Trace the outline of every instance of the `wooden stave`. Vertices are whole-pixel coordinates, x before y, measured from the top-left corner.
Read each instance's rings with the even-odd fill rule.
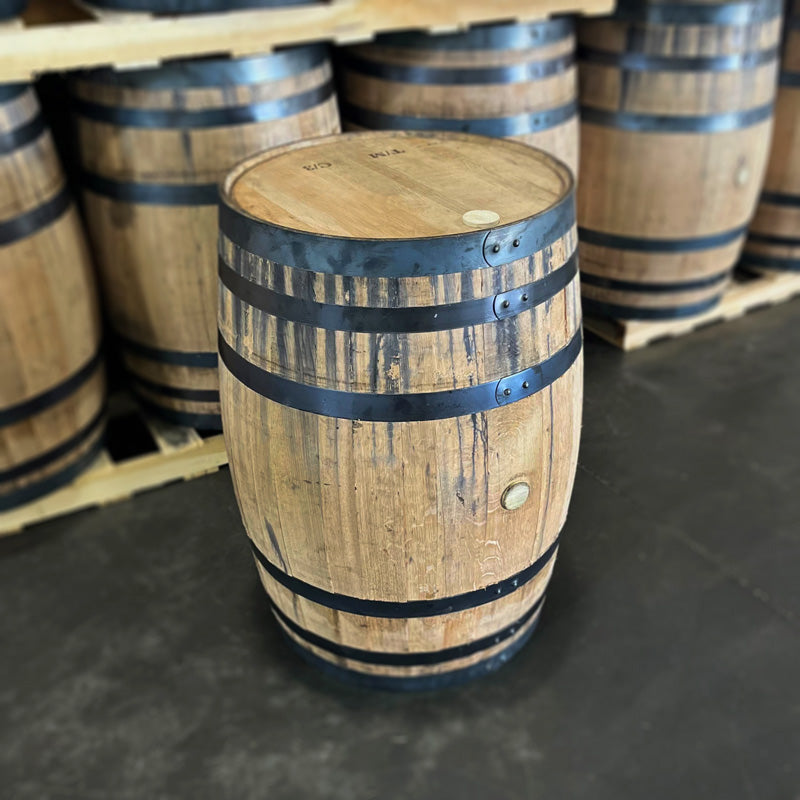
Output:
[[[131,372],[135,391],[146,406],[170,421],[203,429],[220,429],[219,402],[209,398],[219,390],[216,369],[216,241],[206,233],[217,228],[217,182],[233,163],[268,146],[339,130],[334,96],[330,88],[331,68],[324,48],[311,46],[290,49],[275,56],[200,62],[201,77],[214,84],[213,68],[233,70],[242,65],[256,67],[261,74],[233,86],[220,80],[220,88],[194,83],[180,89],[169,89],[171,79],[179,86],[182,74],[195,74],[197,62],[178,62],[168,65],[170,80],[164,81],[160,69],[119,77],[105,69],[81,74],[73,84],[73,92],[81,101],[92,101],[95,89],[102,106],[138,111],[148,99],[155,113],[170,112],[172,94],[177,91],[189,110],[225,113],[230,106],[245,99],[257,105],[290,101],[299,94],[325,94],[323,101],[289,116],[260,121],[188,129],[192,156],[186,153],[181,129],[123,125],[79,117],[79,132],[85,172],[84,202],[112,321],[117,332],[125,366]],[[172,230],[184,230],[194,246],[173,245],[173,292],[182,292],[198,261],[206,265],[189,298],[183,297],[181,313],[175,316],[146,288],[157,263],[153,254],[172,239]],[[141,277],[135,287],[120,283],[113,270],[121,236],[130,236],[130,273]],[[167,163],[150,165],[135,158],[136,152],[152,153],[160,137],[167,147]],[[280,63],[309,51],[322,52],[316,64],[294,74],[292,65]],[[120,216],[129,218],[128,234],[106,235]],[[137,294],[153,306],[146,317],[131,299]],[[199,365],[180,357],[187,352],[202,355]],[[191,334],[181,328],[188,314],[194,319]],[[116,142],[116,150],[94,145],[104,140]],[[263,78],[274,63],[278,80]],[[142,242],[141,231],[150,231],[146,246]],[[203,160],[195,169],[194,152]],[[219,153],[228,154],[221,164]],[[134,156],[125,158],[125,148]]]
[[[484,135],[509,137],[543,149],[561,159],[576,173],[578,164],[578,129],[576,72],[574,62],[574,31],[569,20],[559,19],[536,23],[479,26],[464,34],[434,36],[420,33],[378,37],[374,44],[355,46],[342,51],[343,61],[337,67],[343,123],[347,130],[381,129],[458,130]],[[524,64],[561,62],[561,68],[552,74],[504,83],[497,77],[493,83],[464,83],[464,73],[492,70],[519,70]],[[553,25],[558,25],[557,36],[543,35],[541,44],[524,48],[518,41],[511,49],[470,49],[479,45],[474,37],[499,32],[516,39],[525,31],[545,31]],[[429,69],[454,73],[446,83],[437,84],[416,79],[413,83],[365,74],[362,69],[384,69],[395,66],[412,70]],[[365,63],[363,67],[348,66],[346,58],[360,57]],[[516,121],[503,125],[503,118]]]
[[[91,263],[79,218],[66,190],[65,181],[48,128],[41,123],[39,106],[33,91],[21,85],[18,91],[6,92],[6,101],[0,107],[0,176],[6,188],[0,213],[0,260],[4,262],[4,296],[15,298],[13,306],[5,309],[9,319],[17,316],[17,327],[29,330],[25,342],[30,351],[24,360],[40,364],[35,370],[24,371],[17,346],[10,340],[6,342],[9,372],[4,372],[5,398],[0,409],[0,511],[26,503],[67,483],[90,465],[102,446],[104,427],[105,380],[100,352],[101,328]],[[43,297],[32,297],[22,289],[38,273],[44,291],[52,286],[54,290]],[[18,225],[24,219],[32,221],[27,225]],[[48,265],[55,265],[48,276]]]
[[[718,28],[714,44],[727,43],[722,55],[703,50],[701,58],[712,61],[721,57],[729,63],[705,64],[704,82],[724,80],[743,86],[755,74],[755,92],[739,103],[735,92],[719,92],[719,105],[713,113],[750,115],[750,125],[738,129],[727,122],[729,130],[713,133],[671,132],[662,134],[645,127],[645,133],[603,126],[615,103],[613,95],[597,100],[596,95],[588,95],[599,122],[585,114],[582,124],[582,162],[588,185],[620,177],[619,195],[631,197],[629,209],[641,194],[640,207],[649,209],[654,187],[669,186],[671,201],[665,201],[659,229],[647,231],[655,239],[677,239],[677,246],[717,236],[725,238],[725,243],[674,251],[648,252],[637,243],[644,240],[642,226],[632,213],[613,220],[613,211],[606,214],[606,222],[598,221],[598,202],[592,211],[586,186],[579,192],[579,223],[587,241],[581,241],[581,270],[587,278],[582,289],[589,313],[621,318],[644,319],[669,319],[701,313],[717,303],[727,284],[725,277],[737,262],[743,246],[746,225],[752,215],[759,178],[765,168],[770,118],[766,116],[780,20],[771,11],[748,30],[746,53],[754,65],[737,76],[729,60],[738,58],[732,28]],[[637,32],[638,59],[649,36],[664,35],[675,28],[607,19],[581,23],[579,35],[583,99],[588,100],[586,73],[607,73],[616,67],[585,61],[587,45],[593,59],[601,46],[617,60],[624,49],[625,31]],[[698,213],[696,202],[678,203],[675,183],[681,174],[702,174],[704,169],[720,177],[734,175],[736,187],[744,185],[735,208],[722,208],[725,219],[714,220],[721,195],[729,205],[731,192],[722,192],[720,187],[706,189],[709,201]],[[653,85],[670,80],[670,73],[660,61],[657,70],[647,73],[644,63],[634,63],[625,73],[639,81],[640,95],[633,98],[635,114],[645,114],[675,110],[655,105]],[[613,147],[632,163],[649,163],[647,186],[632,173],[597,175],[597,163],[613,161]],[[688,46],[678,53],[675,68],[682,69],[699,54]],[[605,233],[634,239],[629,247],[601,241]],[[677,151],[690,165],[679,173],[674,168],[675,159],[664,154]],[[687,285],[716,277],[716,285],[702,290]],[[692,46],[698,43],[690,38],[701,28],[688,26],[681,34]],[[747,168],[740,172],[738,152],[748,152]],[[629,289],[610,288],[620,282],[632,284]],[[681,215],[681,221],[669,216],[669,208]],[[701,138],[713,137],[714,148]],[[702,116],[694,125],[708,125]],[[685,233],[683,238],[675,237],[675,229]],[[674,291],[667,291],[667,283],[674,283]],[[685,118],[676,124],[687,127]],[[718,163],[708,167],[710,157]]]

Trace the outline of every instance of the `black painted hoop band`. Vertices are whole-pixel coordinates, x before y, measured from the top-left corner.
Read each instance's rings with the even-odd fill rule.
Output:
[[[303,628],[282,612],[275,603],[271,602],[272,610],[277,619],[296,635],[307,643],[336,656],[364,663],[391,666],[421,666],[438,664],[466,657],[495,646],[510,638],[515,634],[539,612],[546,597],[542,594],[521,617],[514,622],[490,635],[460,645],[442,649],[437,651],[399,652],[372,651],[341,644],[325,638]]]
[[[799,195],[769,191],[765,191],[760,194],[759,202],[776,205],[791,206],[800,207],[800,195]]]
[[[617,128],[621,130],[665,134],[690,133],[721,133],[750,127],[768,120],[772,116],[774,103],[771,101],[764,105],[750,109],[709,115],[666,115],[604,110],[582,105],[580,110],[582,123]]]
[[[140,387],[160,396],[189,401],[219,403],[220,400],[219,391],[215,390],[176,387],[165,384],[152,381],[136,374],[131,373],[130,375],[132,382]]]
[[[139,88],[148,90],[239,86],[278,81],[320,66],[328,56],[328,47],[320,44],[311,44],[274,52],[268,55],[237,59],[216,58],[167,61],[157,68],[136,70],[97,69],[78,73],[78,80],[130,88]]]
[[[586,244],[616,249],[652,253],[678,253],[700,251],[722,247],[733,243],[747,233],[747,224],[738,228],[709,236],[681,239],[675,239],[635,238],[606,233],[585,228],[579,228],[579,241]]]
[[[647,308],[642,308],[603,302],[584,297],[582,299],[583,308],[587,315],[594,315],[622,319],[657,320],[680,319],[700,314],[711,309],[718,304],[721,298],[721,294],[710,299],[689,305],[673,307]]]
[[[218,184],[168,184],[121,181],[109,178],[83,170],[81,174],[81,184],[84,189],[98,195],[129,203],[153,205],[216,206],[219,194]]]
[[[439,616],[481,606],[513,593],[531,581],[544,569],[557,551],[560,535],[532,564],[509,578],[483,588],[448,597],[426,600],[416,600],[401,602],[366,599],[331,592],[300,580],[278,568],[260,551],[251,539],[250,543],[255,557],[260,565],[273,579],[291,592],[319,605],[347,613],[370,617],[400,619]]]
[[[751,231],[748,234],[747,241],[749,242],[787,247],[800,247],[800,237],[779,236],[763,234]]]
[[[340,275],[380,277],[411,277],[454,273],[504,264],[530,256],[550,246],[570,232],[575,224],[574,185],[570,186],[564,197],[549,209],[516,223],[488,230],[475,230],[459,234],[413,239],[360,239],[322,235],[283,227],[261,221],[231,206],[227,198],[222,195],[219,211],[220,233],[241,249],[269,261],[315,272]]]
[[[493,296],[437,306],[419,306],[395,308],[384,307],[347,306],[321,303],[287,295],[257,284],[230,268],[220,256],[218,269],[221,283],[238,299],[273,316],[296,323],[331,330],[365,333],[410,333],[440,331],[492,322],[512,317],[551,299],[568,286],[577,274],[577,252],[573,252],[567,262],[539,280]]]
[[[755,253],[744,253],[740,262],[742,266],[788,271],[800,271],[800,258],[795,258],[771,256],[763,255]]]
[[[218,356],[216,352],[196,351],[181,351],[162,349],[150,346],[144,344],[117,334],[116,336],[123,348],[129,350],[136,355],[151,360],[170,365],[205,368],[216,368],[218,364]]]
[[[20,96],[33,86],[30,84],[22,81],[21,83],[14,83],[0,84],[0,102],[6,102],[15,99]]]
[[[782,0],[746,0],[741,2],[719,3],[690,3],[648,2],[644,3],[639,0],[619,0],[612,18],[626,21],[645,22],[649,24],[684,25],[694,26],[700,25],[737,26],[772,20],[782,14]]]
[[[222,430],[222,424],[221,415],[215,414],[202,414],[180,411],[160,405],[141,393],[136,393],[137,402],[149,413],[177,425],[208,431],[218,432]]]
[[[532,367],[499,380],[451,390],[421,393],[383,394],[334,390],[296,382],[262,369],[241,356],[228,344],[220,332],[219,341],[220,358],[230,373],[241,383],[254,392],[281,405],[318,415],[372,422],[403,422],[453,418],[487,411],[525,399],[552,384],[566,373],[576,360],[583,347],[580,328],[566,346],[544,361]]]
[[[364,108],[340,99],[340,110],[344,119],[366,128],[376,130],[442,131],[468,133],[492,137],[504,137],[517,136],[546,130],[561,125],[577,116],[578,108],[576,99],[561,106],[509,116],[501,116],[485,118],[459,119],[436,117],[421,117],[386,113]]]
[[[616,67],[625,71],[680,71],[699,72],[708,71],[712,72],[742,70],[759,67],[777,61],[779,50],[777,46],[763,50],[715,56],[661,56],[638,52],[614,52],[586,46],[580,46],[577,51],[578,60],[587,62]]]
[[[239,106],[231,106],[191,111],[176,109],[131,108],[104,105],[73,97],[73,105],[76,113],[93,121],[127,127],[165,129],[195,129],[273,121],[295,115],[319,105],[334,97],[333,83],[329,80],[317,87],[301,93],[282,98]]]
[[[7,245],[33,235],[58,220],[71,207],[71,196],[65,184],[54,197],[40,205],[11,219],[0,222],[0,245]]]
[[[640,293],[670,293],[696,290],[710,287],[723,282],[729,278],[732,270],[727,270],[723,272],[703,278],[691,281],[675,282],[641,282],[616,279],[593,274],[581,269],[581,281],[582,285],[621,291],[628,291]]]
[[[91,378],[101,364],[102,349],[98,349],[96,353],[79,369],[63,381],[47,390],[24,401],[0,410],[0,427],[12,425],[49,408],[75,392]]]
[[[6,154],[23,147],[40,137],[46,130],[43,117],[38,114],[28,122],[19,127],[0,134],[0,155]]]
[[[360,74],[385,80],[411,84],[430,85],[461,85],[504,84],[528,82],[539,80],[566,72],[575,62],[574,53],[570,52],[552,59],[531,61],[512,65],[474,68],[466,67],[451,68],[416,65],[405,65],[373,60],[351,52],[344,51],[337,57],[341,66]]]

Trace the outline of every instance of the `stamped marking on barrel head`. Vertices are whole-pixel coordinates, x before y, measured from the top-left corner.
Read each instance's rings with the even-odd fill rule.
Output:
[[[493,211],[489,210],[479,210],[471,210],[463,214],[462,221],[467,225],[475,227],[483,227],[497,223],[500,219],[500,215]]]

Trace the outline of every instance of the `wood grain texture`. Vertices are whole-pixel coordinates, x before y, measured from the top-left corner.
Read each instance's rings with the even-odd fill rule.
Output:
[[[315,587],[345,596],[401,603],[446,598],[496,584],[528,568],[555,543],[565,520],[575,472],[581,419],[582,363],[580,356],[558,380],[525,399],[487,411],[435,420],[376,422],[311,413],[262,396],[243,384],[223,363],[220,374],[224,427],[238,503],[250,539],[277,569]],[[565,168],[534,150],[501,140],[443,135],[441,147],[411,134],[384,132],[329,139],[314,147],[278,149],[237,169],[226,182],[225,196],[245,213],[270,223],[284,224],[290,215],[299,228],[310,228],[316,207],[329,205],[330,215],[320,217],[320,229],[344,235],[386,237],[402,245],[420,215],[420,235],[447,236],[465,232],[462,216],[474,204],[495,210],[504,222],[525,218],[522,198],[527,194],[530,216],[555,203],[570,187]],[[557,354],[580,331],[581,317],[577,277],[550,300],[506,319],[441,331],[406,333],[359,333],[290,322],[246,303],[221,284],[219,311],[220,337],[252,364],[306,386],[383,395],[452,390],[497,380]],[[566,262],[578,243],[574,227],[543,250],[501,266],[436,276],[388,278],[315,273],[247,253],[223,235],[220,253],[227,264],[250,281],[290,297],[327,304],[395,308],[421,308],[487,297],[547,276]],[[385,654],[438,652],[496,634],[522,617],[543,595],[555,558],[553,554],[533,579],[493,602],[437,616],[386,618],[331,608],[289,590],[259,565],[260,575],[273,603],[295,624],[330,643]],[[439,674],[476,664],[503,650],[535,624],[538,611],[507,640],[436,664],[384,665],[334,654],[287,630],[296,643],[326,660],[363,674],[404,677]],[[316,173],[301,169],[308,161],[337,161],[351,193],[343,205],[333,176],[320,190]],[[527,163],[514,188],[483,181],[471,164],[479,155],[485,171],[502,175],[512,154]],[[500,503],[506,487],[521,480],[530,484],[530,496],[520,508],[509,512]],[[395,158],[369,159],[370,152],[404,150]],[[426,166],[435,151],[439,172],[430,176]],[[347,216],[340,206],[358,209]]]
[[[603,19],[582,21],[578,30],[581,98],[584,116],[581,128],[581,172],[578,196],[578,221],[586,234],[580,248],[584,299],[624,308],[620,316],[634,316],[652,309],[666,317],[718,300],[726,286],[725,275],[737,261],[744,241],[744,229],[753,213],[766,164],[771,128],[769,105],[774,97],[777,62],[774,52],[780,36],[780,17],[746,25],[671,25]],[[754,114],[751,122],[721,115]],[[609,235],[635,241],[618,243],[601,238]],[[717,282],[690,286],[717,275]],[[734,63],[745,55],[756,62]],[[719,63],[726,58],[731,62],[723,69]],[[619,287],[619,281],[632,283],[631,287]]]
[[[37,135],[0,154],[0,267],[0,420],[10,410],[68,382],[98,355],[101,333],[93,269],[77,212],[69,199],[43,223],[31,226],[27,232],[10,230],[7,226],[64,195],[65,180],[49,131],[43,127]],[[106,387],[100,362],[56,402],[33,408],[0,425],[0,504],[9,503],[23,491],[35,492],[39,485],[77,464],[97,443],[104,429],[100,421],[70,447],[65,445],[102,412]],[[0,138],[16,135],[39,118],[39,104],[32,89],[0,105]],[[38,467],[33,459],[45,459]]]
[[[502,49],[483,49],[478,45],[462,44],[459,49],[437,49],[437,40],[445,41],[454,37],[405,34],[413,42],[408,46],[396,44],[391,39],[348,48],[338,69],[340,98],[355,108],[355,113],[342,112],[345,129],[356,130],[379,127],[400,129],[408,126],[399,121],[379,126],[361,121],[358,116],[360,109],[411,118],[436,129],[435,119],[464,121],[466,131],[471,120],[501,118],[552,111],[577,100],[576,70],[572,60],[576,42],[571,24],[566,33],[556,41]],[[560,158],[576,173],[578,165],[578,117],[576,111],[558,124],[513,136],[517,140],[536,146]],[[564,62],[553,74],[512,80],[497,78],[489,82],[470,81],[468,76],[478,70],[502,68],[519,68],[527,64],[557,61]],[[414,69],[451,70],[462,75],[448,78],[448,83],[433,77],[411,80],[370,75],[368,70],[387,66]],[[530,23],[518,26],[520,31],[537,29],[553,23]],[[347,61],[346,56],[354,56],[364,63],[363,67]]]
[[[111,324],[123,340],[177,354],[206,353],[212,360],[216,349],[216,246],[217,212],[214,200],[199,205],[133,202],[88,190],[84,193],[87,216],[100,267]],[[305,110],[255,122],[227,123],[202,127],[170,126],[148,127],[78,116],[78,129],[83,167],[90,173],[123,182],[194,186],[216,184],[230,167],[251,154],[275,145],[339,131],[335,98],[330,94]],[[332,79],[329,61],[270,80],[270,56],[258,60],[267,76],[253,84],[165,88],[154,70],[151,84],[134,87],[105,82],[89,72],[74,81],[76,98],[114,110],[202,112],[273,103],[323,88]],[[216,370],[208,365],[164,364],[139,352],[123,349],[126,366],[139,380],[133,383],[137,391],[153,408],[196,427],[219,427],[219,401],[188,399],[173,395],[198,390],[213,394],[219,388]],[[143,381],[159,384],[160,390],[144,387]],[[220,59],[220,69],[231,62]]]

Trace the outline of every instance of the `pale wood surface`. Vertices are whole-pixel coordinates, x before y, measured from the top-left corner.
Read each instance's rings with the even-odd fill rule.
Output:
[[[25,17],[32,23],[23,29],[9,28],[0,32],[0,81],[18,80],[46,71],[112,64],[121,66],[155,62],[169,58],[227,53],[237,56],[266,52],[276,46],[322,40],[344,43],[369,40],[376,32],[412,28],[453,30],[477,23],[501,20],[527,20],[544,18],[548,15],[580,11],[593,14],[607,13],[613,9],[613,0],[476,0],[340,0],[315,6],[158,18],[141,17],[122,24],[112,21],[87,20],[88,14],[74,9],[62,0],[35,0]]]
[[[249,536],[273,563],[287,573],[323,589],[357,597],[397,601],[447,597],[495,583],[526,568],[554,542],[565,520],[576,466],[581,414],[582,362],[580,358],[558,381],[527,399],[473,415],[431,421],[379,423],[315,415],[266,399],[242,385],[223,365],[220,370],[223,417],[236,495]],[[323,330],[274,318],[235,299],[224,286],[221,290],[219,320],[221,336],[243,356],[271,372],[308,385],[344,390],[395,394],[461,387],[494,380],[541,361],[561,349],[580,328],[578,279],[550,301],[510,319],[438,333],[362,334]],[[456,134],[450,147],[437,150],[439,160],[453,168],[449,181],[421,181],[428,171],[400,158],[428,167],[427,148],[408,147],[403,155],[370,160],[374,171],[356,172],[347,206],[359,206],[357,222],[338,215],[335,230],[399,236],[412,209],[433,207],[430,217],[437,233],[464,231],[462,215],[471,205],[520,215],[522,199],[507,196],[502,180],[466,200],[464,187],[475,192],[471,147],[461,158]],[[221,251],[226,262],[251,280],[292,295],[328,303],[370,305],[424,306],[495,294],[499,287],[520,286],[561,266],[577,245],[574,228],[551,248],[504,266],[449,276],[391,279],[392,292],[384,291],[388,280],[314,275],[307,281],[291,280],[294,269],[243,253],[223,238]],[[259,568],[263,583],[278,607],[297,624],[330,640],[366,649],[397,652],[430,651],[461,644],[494,632],[518,619],[544,593],[553,559],[534,581],[497,601],[467,611],[420,619],[382,619],[335,611],[290,593]],[[540,168],[545,155],[504,140],[478,139],[473,146],[485,149],[484,165],[512,150],[527,154],[531,173],[515,180],[527,188],[529,214],[540,212],[544,202],[533,186],[538,174],[552,203],[559,199],[551,172]],[[291,146],[261,157],[268,175],[270,162],[302,163],[306,154],[325,146],[328,161],[351,165],[354,139],[342,138],[315,147]],[[424,667],[384,667],[336,659],[339,664],[368,672],[409,676],[444,671],[485,659],[492,651],[482,651],[462,660]],[[366,152],[390,150],[416,138],[385,132],[365,136]],[[532,487],[528,501],[512,512],[501,506],[503,491],[522,479]],[[271,174],[272,192],[303,192],[318,171],[297,177],[289,170],[283,179],[300,185],[288,188]],[[309,192],[311,203],[330,209],[342,205],[336,183],[326,191]],[[261,194],[247,199],[247,212],[284,218]],[[392,179],[399,218],[393,220],[377,197]],[[254,159],[228,180],[227,187],[237,187],[237,176],[259,171]],[[331,223],[322,214],[320,229]]]

